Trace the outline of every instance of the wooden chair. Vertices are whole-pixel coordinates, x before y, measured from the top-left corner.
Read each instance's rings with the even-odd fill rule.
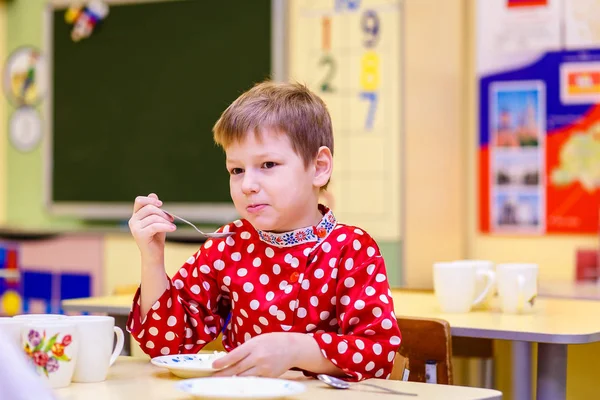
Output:
[[[202,351],[225,351],[225,350],[222,343],[222,333],[220,333],[216,339],[208,343],[203,347]]]
[[[402,336],[401,346],[390,379],[403,380],[404,370],[409,369],[408,381],[425,382],[425,363],[429,360],[437,361],[437,384],[452,384],[453,380],[452,361],[452,341],[449,323],[445,320],[410,317],[398,317],[397,319]]]
[[[398,353],[396,353],[393,369],[391,375],[389,379],[392,380],[397,380],[408,381],[409,379],[410,368],[409,359],[405,357]]]

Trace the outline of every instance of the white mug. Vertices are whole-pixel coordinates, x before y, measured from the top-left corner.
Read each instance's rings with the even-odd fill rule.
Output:
[[[480,304],[487,296],[495,282],[495,274],[493,271],[481,270],[476,269],[473,265],[453,262],[440,262],[434,264],[434,291],[439,304],[443,312],[454,313],[460,313],[469,312],[473,306]],[[485,287],[480,291],[476,291],[477,282],[480,277],[486,277],[487,283]]]
[[[67,318],[67,316],[60,314],[20,314],[12,317],[12,318],[26,322],[31,322],[29,321],[36,322],[34,321],[53,320],[59,320]]]
[[[478,271],[490,271],[494,272],[494,262],[487,260],[458,260],[454,262],[463,265],[470,265],[474,267]],[[478,304],[473,308],[482,309],[490,308],[492,298],[496,292],[496,281],[495,279],[490,289],[487,294],[482,301]],[[480,293],[484,291],[488,284],[489,279],[486,274],[478,274],[477,278],[475,290],[476,293]]]
[[[10,317],[0,317],[0,330],[4,335],[4,337],[11,341],[16,347],[21,348],[21,331],[24,325],[25,321],[17,319]]]
[[[532,310],[537,293],[538,264],[515,263],[497,264],[498,292],[502,311],[508,313],[517,313],[530,311]]]
[[[21,336],[22,348],[32,361],[38,375],[45,379],[51,388],[59,388],[68,386],[71,382],[77,360],[78,344],[78,333],[75,324],[65,319],[39,319],[29,321],[24,325]]]
[[[110,366],[113,365],[117,358],[120,354],[124,344],[124,335],[122,329],[115,326],[115,321],[113,317],[107,316],[71,316],[68,319],[76,324],[79,334],[80,342],[78,358],[73,378],[73,382],[99,382],[105,380]],[[113,351],[114,337],[115,333],[117,338],[116,344]]]

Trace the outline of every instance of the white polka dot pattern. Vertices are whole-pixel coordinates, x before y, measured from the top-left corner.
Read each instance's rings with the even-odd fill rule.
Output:
[[[245,220],[238,220],[224,228],[237,234],[227,239],[209,239],[195,256],[190,257],[169,282],[169,288],[153,305],[148,317],[141,321],[138,289],[127,326],[144,351],[152,357],[163,354],[194,353],[216,337],[223,328],[224,316],[231,312],[231,317],[223,333],[223,344],[228,351],[264,332],[304,332],[313,336],[320,348],[322,354],[355,380],[389,376],[393,363],[393,357],[401,342],[401,337],[395,318],[383,260],[373,239],[366,232],[354,227],[338,224],[318,247],[311,242],[281,247],[262,241],[254,228]]]

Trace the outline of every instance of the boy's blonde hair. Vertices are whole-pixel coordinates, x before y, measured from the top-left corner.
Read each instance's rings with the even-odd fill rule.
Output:
[[[294,151],[303,159],[305,166],[314,160],[321,146],[327,146],[333,155],[333,137],[331,119],[326,106],[324,102],[304,85],[297,83],[278,83],[266,81],[256,85],[238,97],[223,113],[213,128],[214,139],[216,143],[225,149],[232,143],[239,141],[243,141],[247,133],[251,131],[258,135],[262,129],[268,128],[273,129],[287,135],[290,139]]]

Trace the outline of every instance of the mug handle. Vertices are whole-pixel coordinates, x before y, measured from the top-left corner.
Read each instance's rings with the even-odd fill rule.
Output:
[[[117,341],[113,352],[110,359],[109,366],[112,366],[120,354],[123,348],[124,342],[124,334],[121,328],[116,326],[114,328],[114,333],[115,333],[117,337]]]
[[[496,281],[496,272],[489,270],[479,270],[475,273],[478,279],[482,275],[486,277],[487,281],[486,287],[484,289],[473,302],[471,306],[475,306],[483,302],[492,288]]]
[[[517,300],[517,310],[523,310],[525,305],[524,291],[525,281],[525,276],[521,274],[518,274],[517,277],[518,295]]]

